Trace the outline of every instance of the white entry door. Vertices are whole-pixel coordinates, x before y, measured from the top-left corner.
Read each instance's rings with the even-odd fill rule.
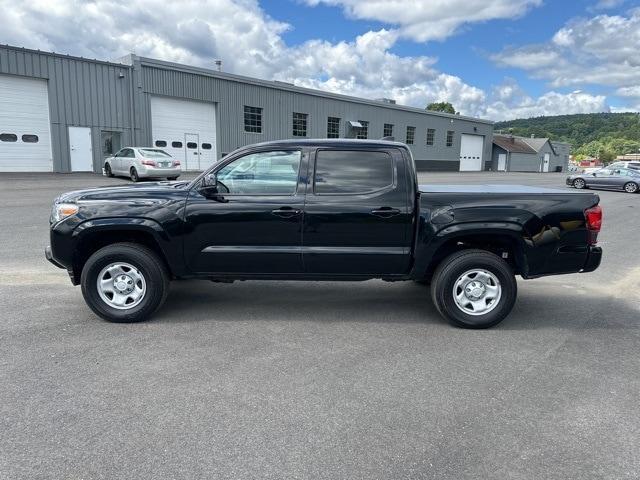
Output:
[[[549,172],[550,156],[550,154],[546,153],[544,156],[543,162],[543,166],[542,171],[545,172]]]
[[[85,172],[94,170],[93,165],[93,156],[91,134],[90,128],[84,127],[69,127],[69,142],[71,165],[71,171]]]
[[[506,154],[499,154],[498,157],[498,165],[497,170],[500,171],[505,171],[506,169]]]
[[[483,156],[484,137],[480,135],[463,134],[461,135],[460,158],[460,171],[481,171],[483,166],[482,156]]]
[[[185,156],[183,170],[196,171],[202,170],[201,160],[201,153],[198,134],[193,134],[187,133],[185,136]]]

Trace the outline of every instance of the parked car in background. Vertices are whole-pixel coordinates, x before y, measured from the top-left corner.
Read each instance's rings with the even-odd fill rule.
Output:
[[[568,176],[566,180],[566,184],[578,189],[591,188],[596,188],[618,190],[622,190],[628,193],[637,193],[640,189],[640,170],[624,168],[617,168],[609,166],[609,167],[600,169],[591,173],[586,173]]]
[[[608,168],[627,168],[636,170],[640,170],[640,161],[617,161],[608,165]]]
[[[120,150],[113,156],[106,158],[104,162],[104,174],[110,177],[115,176],[127,176],[134,182],[144,178],[166,178],[169,180],[175,180],[181,175],[181,163],[163,150],[157,148],[135,147],[125,147]]]

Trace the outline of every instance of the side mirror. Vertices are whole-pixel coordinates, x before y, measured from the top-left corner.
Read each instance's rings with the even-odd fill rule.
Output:
[[[596,172],[593,172],[591,175],[595,177],[596,176],[597,176]]]
[[[217,175],[214,173],[210,173],[212,174],[205,175],[202,180],[200,185],[199,192],[204,196],[208,198],[212,198],[218,196],[218,188]]]

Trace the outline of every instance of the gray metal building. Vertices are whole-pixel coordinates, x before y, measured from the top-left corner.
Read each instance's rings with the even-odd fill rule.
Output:
[[[491,162],[487,163],[486,168],[497,171],[532,172],[546,172],[567,171],[569,160],[570,145],[566,143],[553,141],[547,138],[523,137],[508,135],[495,134],[493,138],[493,148]]]
[[[390,136],[409,144],[419,168],[435,170],[484,170],[492,155],[493,123],[486,120],[434,112],[398,105],[388,100],[369,100],[304,88],[276,81],[268,81],[130,55],[117,62],[106,62],[0,45],[0,171],[100,171],[103,158],[125,145],[159,146],[183,161],[183,169],[202,170],[236,148],[256,142],[288,138],[311,138],[342,137],[375,138]]]

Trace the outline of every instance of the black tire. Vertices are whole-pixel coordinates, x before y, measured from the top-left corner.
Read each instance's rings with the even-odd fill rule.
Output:
[[[112,177],[114,176],[112,172],[112,170],[109,163],[106,163],[104,169],[105,169],[105,173],[107,177]]]
[[[575,179],[572,183],[573,187],[577,189],[582,189],[586,188],[586,183],[583,179],[579,178],[577,179]]]
[[[167,180],[172,181],[174,181],[178,179],[178,176],[174,176],[172,177],[167,177]]]
[[[459,327],[477,329],[487,328],[497,325],[509,314],[513,307],[517,296],[517,284],[512,269],[503,259],[492,253],[483,250],[469,249],[451,254],[440,263],[433,276],[431,287],[432,300],[441,315],[454,325]],[[467,272],[474,269],[479,269],[487,271],[494,275],[499,282],[501,293],[494,307],[485,314],[476,315],[467,313],[457,305],[454,295],[454,287],[458,279]]]
[[[140,180],[136,169],[134,168],[136,167],[132,167],[130,170],[130,177],[132,182],[137,182]]]
[[[633,194],[638,192],[639,188],[638,184],[634,182],[627,182],[623,187],[623,188],[625,192]]]
[[[142,245],[133,243],[117,243],[103,248],[94,253],[86,262],[81,273],[81,285],[82,293],[86,302],[93,312],[105,320],[121,323],[139,322],[148,318],[161,307],[165,300],[169,289],[169,275],[166,267],[162,260],[150,249]],[[127,309],[120,309],[110,306],[100,295],[97,284],[98,276],[102,270],[110,264],[119,262],[127,263],[139,270],[144,277],[146,285],[146,291],[139,304]]]

